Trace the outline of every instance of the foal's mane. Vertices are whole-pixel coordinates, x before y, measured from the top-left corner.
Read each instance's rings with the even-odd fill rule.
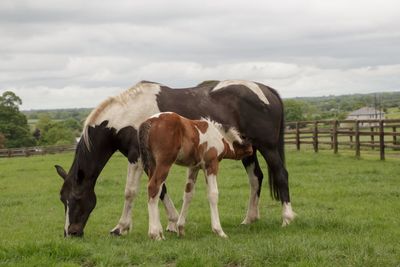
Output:
[[[231,144],[236,141],[237,142],[241,144],[243,143],[243,139],[242,139],[238,130],[233,127],[229,127],[226,131],[226,127],[220,123],[217,122],[210,119],[211,118],[206,118],[202,120],[204,120],[215,127],[226,140]]]
[[[82,137],[87,148],[90,150],[90,138],[88,132],[90,126],[94,126],[97,122],[98,119],[106,110],[115,105],[119,105],[122,106],[126,104],[128,100],[134,98],[138,95],[142,93],[147,87],[155,84],[160,85],[156,83],[146,81],[142,81],[128,89],[122,92],[118,95],[109,97],[98,105],[97,107],[93,109],[86,119],[84,125]]]

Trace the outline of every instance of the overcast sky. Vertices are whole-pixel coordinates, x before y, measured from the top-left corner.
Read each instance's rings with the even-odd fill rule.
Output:
[[[173,87],[189,87],[209,79],[247,79],[262,82],[277,89],[283,97],[336,95],[400,90],[400,0],[339,0],[331,1],[311,0],[249,1],[207,0],[197,1],[145,0],[84,1],[80,0],[0,0],[0,93],[10,89],[23,99],[22,109],[70,108],[75,107],[94,107],[106,97],[120,92],[141,80],[151,80]]]

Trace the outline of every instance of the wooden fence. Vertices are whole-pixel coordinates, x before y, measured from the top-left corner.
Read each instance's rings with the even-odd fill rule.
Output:
[[[0,158],[5,157],[27,157],[33,155],[38,155],[53,154],[76,150],[74,145],[69,145],[67,146],[59,146],[37,147],[21,148],[9,149],[0,149]]]
[[[366,149],[379,151],[381,160],[385,160],[385,152],[389,149],[394,151],[399,150],[400,155],[400,131],[396,130],[400,127],[400,119],[395,120],[330,120],[312,121],[286,122],[285,139],[285,143],[289,145],[294,145],[297,150],[310,148],[317,152],[321,149],[332,149],[334,153],[338,153],[338,149],[354,149],[356,157],[360,157],[361,151]],[[38,147],[11,149],[0,149],[0,157],[16,157],[36,155],[52,154],[75,150],[75,146],[70,145],[68,146],[60,146]]]
[[[312,147],[316,153],[321,148],[325,148],[332,149],[334,153],[338,153],[339,148],[349,148],[355,151],[355,156],[360,157],[361,151],[365,149],[375,150],[379,150],[381,160],[385,160],[385,152],[387,149],[396,150],[400,150],[400,142],[397,138],[400,134],[397,130],[400,126],[400,119],[394,120],[332,120],[312,121],[290,122],[286,123],[285,140],[285,144],[294,144],[298,151],[303,147]]]

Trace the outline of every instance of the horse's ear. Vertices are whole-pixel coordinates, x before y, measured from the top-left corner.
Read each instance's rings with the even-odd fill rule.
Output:
[[[67,176],[67,174],[64,169],[60,166],[59,165],[55,165],[56,170],[57,172],[63,180],[65,180]]]

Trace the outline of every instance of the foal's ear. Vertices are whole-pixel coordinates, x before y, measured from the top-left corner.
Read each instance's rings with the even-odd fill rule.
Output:
[[[65,180],[67,176],[67,174],[64,169],[60,166],[59,165],[55,165],[56,170],[59,175],[60,175],[63,180]]]

